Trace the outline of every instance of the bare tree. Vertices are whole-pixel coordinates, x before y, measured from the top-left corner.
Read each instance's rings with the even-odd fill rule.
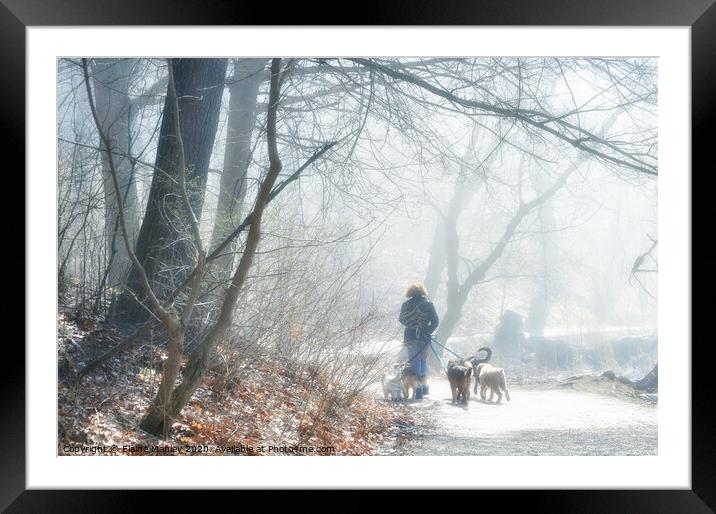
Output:
[[[446,233],[447,261],[447,309],[438,328],[437,338],[444,341],[451,335],[460,317],[462,309],[473,287],[486,278],[488,272],[495,263],[501,256],[524,219],[561,189],[577,168],[571,165],[559,176],[547,190],[528,201],[519,200],[519,204],[511,219],[504,228],[502,234],[486,256],[468,272],[467,276],[461,281],[458,274],[459,252],[459,239],[455,224],[449,225]]]
[[[224,160],[212,237],[212,247],[220,244],[231,231],[241,220],[242,209],[247,190],[247,175],[252,153],[252,136],[257,120],[259,88],[266,81],[263,71],[270,59],[247,59],[235,59],[233,76],[227,81],[230,95]],[[227,252],[215,261],[215,268],[219,273],[232,268],[231,253]]]
[[[114,156],[110,140],[101,128],[101,122],[96,109],[90,85],[87,60],[83,59],[82,64],[85,75],[87,93],[93,117],[105,149],[117,201],[117,212],[126,251],[139,278],[142,287],[151,307],[153,314],[160,320],[169,339],[168,357],[165,363],[163,377],[157,397],[157,402],[164,411],[169,399],[169,394],[179,368],[186,322],[191,314],[204,271],[205,257],[198,228],[198,223],[190,203],[186,185],[186,159],[181,135],[178,105],[178,97],[174,81],[173,61],[169,61],[169,81],[172,100],[175,108],[174,125],[174,132],[178,140],[178,161],[177,166],[179,191],[182,199],[183,208],[187,210],[192,226],[192,233],[197,250],[192,288],[182,314],[180,316],[171,305],[167,308],[163,307],[151,285],[143,266],[132,249],[125,218],[118,176],[114,162]]]
[[[226,59],[177,59],[175,65],[175,81],[178,99],[176,103],[168,96],[165,103],[157,153],[156,165],[146,210],[136,244],[136,254],[146,272],[150,284],[162,298],[167,297],[173,286],[175,273],[189,267],[194,244],[190,232],[191,221],[176,194],[176,186],[179,172],[177,165],[180,150],[178,144],[180,137],[184,145],[186,184],[190,204],[197,217],[201,215],[209,161],[217,128],[227,63]],[[133,266],[124,292],[119,300],[118,315],[126,318],[144,320],[148,314],[143,302],[147,300],[139,271]],[[181,135],[174,134],[175,119],[180,111],[183,118]]]
[[[615,165],[649,175],[657,175],[655,147],[652,134],[647,134],[643,140],[632,143],[634,149],[628,150],[622,148],[626,142],[599,136],[581,125],[569,120],[573,117],[579,120],[580,108],[567,113],[557,114],[535,108],[525,108],[520,105],[522,98],[517,97],[517,105],[512,105],[508,102],[491,102],[470,98],[464,98],[415,74],[393,69],[373,59],[350,59],[355,63],[373,68],[385,75],[416,86],[461,108],[480,111],[518,122],[529,129],[535,129],[567,143],[576,149],[590,154],[606,163]],[[651,90],[641,94],[640,99],[652,95]],[[518,71],[522,72],[520,60],[517,60]],[[640,146],[646,147],[647,152],[642,152]]]
[[[125,221],[127,225],[130,244],[134,246],[139,225],[139,210],[133,164],[126,156],[132,153],[132,127],[136,113],[130,98],[130,88],[136,63],[134,59],[94,59],[91,68],[91,74],[95,92],[97,113],[102,125],[102,130],[111,143],[113,149],[117,152],[114,156],[114,163],[123,200]],[[105,187],[105,233],[108,240],[107,245],[111,250],[110,262],[107,270],[109,283],[114,287],[123,285],[125,274],[131,264],[122,244],[118,226],[117,203],[112,182],[112,173],[109,167],[108,152],[102,151],[102,158]],[[100,146],[104,148],[104,143],[100,142]]]
[[[276,142],[276,121],[281,83],[281,59],[273,59],[271,66],[271,80],[267,129],[267,141],[269,150],[270,166],[257,195],[252,212],[252,219],[245,246],[236,271],[226,292],[222,303],[218,320],[210,330],[188,361],[185,368],[182,382],[170,396],[168,392],[173,386],[176,372],[170,373],[165,369],[161,383],[167,385],[167,392],[163,392],[161,388],[157,398],[143,419],[140,426],[145,430],[154,434],[166,433],[171,420],[177,415],[188,401],[200,383],[204,372],[208,364],[210,354],[229,328],[239,293],[245,282],[261,237],[261,223],[263,214],[272,190],[282,168]],[[197,274],[194,280],[200,280]]]
[[[101,144],[93,145],[85,127],[81,137],[62,136],[81,160],[63,152],[63,165],[67,170],[104,162],[111,190],[118,199],[115,227],[105,226],[101,183],[82,187],[83,198],[62,189],[62,252],[67,256],[97,233],[103,238],[97,253],[110,253],[108,231],[113,228],[133,266],[116,319],[145,320],[134,334],[80,371],[80,378],[116,354],[144,341],[150,326],[158,322],[168,344],[159,382],[140,427],[162,437],[198,389],[237,378],[248,363],[266,359],[311,377],[307,395],[320,403],[316,424],[364,389],[380,367],[369,337],[385,342],[398,328],[390,311],[399,282],[423,272],[432,297],[444,293],[446,303],[438,338],[447,340],[466,319],[476,319],[475,291],[492,290],[489,283],[511,266],[521,267],[519,280],[536,270],[546,277],[550,239],[563,219],[550,217],[551,201],[568,199],[593,170],[608,170],[635,183],[652,179],[656,173],[656,150],[653,127],[638,116],[631,123],[634,108],[652,114],[654,96],[647,78],[654,71],[641,60],[467,59],[280,59],[256,59],[237,59],[227,80],[215,62],[208,76],[190,78],[209,65],[169,60],[160,132],[142,129],[141,137],[158,147],[154,164],[142,163],[103,123],[99,102],[91,107]],[[138,206],[147,201],[139,242],[133,246],[128,210],[120,162],[135,167]],[[88,97],[103,87],[83,62]],[[534,325],[543,324],[549,306],[534,303]],[[227,85],[230,94],[223,137],[221,92]],[[210,98],[212,113],[197,114],[196,97]],[[594,85],[575,92],[569,89],[579,75]],[[158,81],[144,91],[155,100],[163,85]],[[623,115],[613,127],[606,126],[611,113]],[[519,293],[529,302],[535,283]],[[102,265],[93,266],[85,275],[101,275]],[[532,262],[542,247],[542,267]]]

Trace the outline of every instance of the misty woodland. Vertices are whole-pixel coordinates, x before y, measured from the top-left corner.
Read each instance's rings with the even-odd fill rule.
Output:
[[[57,115],[58,455],[653,455],[657,452],[657,59],[640,58],[305,58],[64,58],[57,60]]]

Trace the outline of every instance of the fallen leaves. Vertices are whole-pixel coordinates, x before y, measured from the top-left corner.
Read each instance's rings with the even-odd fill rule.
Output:
[[[86,378],[77,392],[71,383],[61,383],[59,388],[60,454],[72,454],[62,450],[64,444],[103,444],[129,448],[111,455],[300,455],[302,452],[274,453],[259,451],[263,447],[310,447],[316,450],[309,455],[369,455],[378,453],[398,436],[399,426],[411,423],[409,411],[404,406],[387,404],[367,395],[359,395],[350,405],[334,408],[335,400],[326,394],[336,389],[318,373],[294,373],[271,361],[242,367],[239,380],[226,381],[218,370],[210,371],[185,408],[172,425],[167,442],[136,429],[140,420],[156,393],[165,352],[161,347],[140,345],[123,355],[113,358]],[[82,345],[89,337],[82,324],[61,315],[58,322],[66,334],[80,344],[61,347],[58,360],[66,357],[79,358]],[[103,334],[101,328],[92,333],[91,341],[121,338],[121,334]],[[145,450],[168,445],[189,448],[185,453]],[[226,387],[215,387],[221,381]]]

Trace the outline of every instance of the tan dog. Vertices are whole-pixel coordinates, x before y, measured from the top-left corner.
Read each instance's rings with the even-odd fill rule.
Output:
[[[482,400],[485,400],[486,394],[485,392],[488,387],[490,388],[490,396],[489,401],[492,401],[495,392],[497,395],[497,403],[500,403],[502,398],[502,391],[504,391],[506,399],[510,402],[510,396],[506,384],[504,369],[495,367],[489,364],[482,363],[477,366],[476,371],[476,378],[477,382],[480,386],[480,395]]]
[[[473,368],[469,361],[462,362],[453,360],[448,363],[447,368],[447,374],[452,394],[452,403],[463,403],[467,404],[470,394],[470,385]]]
[[[409,393],[412,388],[412,399],[416,399],[416,389],[424,384],[424,379],[418,376],[413,368],[409,363],[405,363],[402,368],[400,375],[401,381],[402,381],[404,398],[409,399],[410,397]]]

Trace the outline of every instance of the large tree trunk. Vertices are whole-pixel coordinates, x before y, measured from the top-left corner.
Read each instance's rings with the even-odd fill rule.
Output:
[[[247,188],[246,179],[252,153],[251,140],[257,117],[257,100],[260,86],[265,80],[264,68],[270,59],[247,59],[236,59],[233,77],[227,82],[230,94],[226,144],[215,220],[210,248],[214,248],[230,234],[242,220],[242,210]],[[234,254],[227,250],[213,263],[214,274],[219,273],[223,276],[230,276]]]
[[[273,59],[271,69],[271,80],[269,106],[267,121],[267,139],[270,164],[269,169],[258,191],[252,212],[252,219],[244,249],[236,271],[225,293],[218,319],[189,358],[185,367],[181,384],[174,389],[168,402],[164,401],[166,391],[161,389],[139,425],[142,429],[155,435],[166,434],[172,420],[178,415],[189,400],[200,383],[207,366],[209,358],[218,343],[230,328],[234,310],[241,290],[245,282],[261,237],[261,227],[264,210],[269,201],[271,192],[282,167],[278,152],[276,138],[276,123],[280,86],[280,59]],[[176,369],[173,367],[167,371],[174,373]],[[162,382],[170,383],[164,376]]]
[[[435,298],[439,290],[443,271],[446,263],[445,236],[445,223],[443,219],[438,219],[433,236],[433,240],[430,251],[428,266],[424,282],[426,288],[430,297]]]
[[[451,295],[448,299],[446,310],[440,322],[436,337],[443,345],[451,335],[460,319],[462,309],[465,303],[466,299],[462,294],[458,294],[454,295]],[[438,354],[442,356],[442,348],[437,347]]]
[[[102,121],[99,116],[89,83],[89,75],[87,59],[81,59],[85,78],[85,85],[93,118],[106,152],[110,176],[117,203],[118,222],[126,252],[139,278],[140,285],[143,289],[153,314],[162,322],[170,341],[168,358],[164,367],[164,372],[157,397],[158,409],[166,413],[169,395],[179,368],[185,325],[197,295],[205,264],[205,255],[201,242],[197,220],[191,210],[186,188],[186,164],[180,132],[178,128],[179,122],[177,93],[172,80],[170,101],[174,106],[174,111],[178,114],[174,118],[174,133],[177,140],[178,155],[177,170],[177,183],[183,206],[187,211],[192,227],[192,233],[197,249],[197,258],[192,290],[188,297],[184,315],[180,319],[173,307],[166,309],[161,305],[150,285],[146,274],[130,244],[126,222],[124,217],[123,196],[119,185],[117,169],[114,163],[114,151],[111,141],[102,129]]]
[[[457,231],[457,224],[459,216],[472,190],[466,187],[464,174],[461,174],[456,181],[455,190],[446,214],[438,223],[438,227],[442,232],[440,239],[443,244],[444,260],[442,265],[447,267],[447,276],[446,313],[442,316],[435,337],[444,345],[452,333],[459,320],[466,297],[462,292],[458,280],[459,250],[459,237]],[[428,360],[430,368],[434,370],[440,369],[440,363],[444,350],[442,346],[434,345],[435,352]],[[442,266],[438,272],[442,275]],[[437,272],[434,268],[433,273]]]
[[[165,298],[174,286],[183,279],[188,269],[192,269],[195,252],[190,234],[188,213],[182,206],[176,181],[179,146],[174,127],[175,110],[172,99],[168,95],[164,107],[154,174],[146,210],[136,245],[136,255],[145,270],[151,286],[159,298]],[[174,59],[174,74],[181,120],[181,133],[186,161],[188,200],[197,218],[201,216],[209,162],[217,129],[227,63],[227,59],[182,59]],[[137,321],[147,318],[148,312],[143,305],[145,297],[138,272],[133,267],[117,310],[118,315]]]
[[[125,221],[131,246],[135,245],[139,224],[139,218],[136,187],[133,164],[127,156],[131,154],[131,130],[135,114],[129,96],[129,89],[136,60],[132,59],[113,59],[95,59],[92,69],[92,81],[95,93],[97,114],[101,125],[100,129],[110,141],[119,185],[123,201]],[[106,284],[110,287],[116,287],[123,284],[131,264],[119,230],[117,201],[110,171],[107,152],[101,152],[105,197],[105,235],[110,261],[108,266]],[[100,148],[106,150],[104,142],[100,141]]]
[[[456,228],[457,221],[463,208],[469,201],[471,196],[476,192],[476,188],[472,186],[470,166],[475,162],[474,154],[479,145],[479,139],[480,133],[478,125],[474,125],[469,143],[462,157],[455,183],[453,194],[445,214],[439,213],[431,247],[427,271],[424,284],[430,296],[434,298],[437,294],[441,281],[443,271],[448,263],[448,253],[445,245],[452,244],[447,239]]]

